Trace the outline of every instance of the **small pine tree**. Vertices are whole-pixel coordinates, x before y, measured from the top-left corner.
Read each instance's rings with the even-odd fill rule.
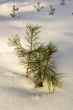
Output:
[[[42,9],[45,8],[39,4],[41,3],[39,2],[38,1],[36,5],[34,5],[34,7],[38,12]]]
[[[55,64],[53,60],[53,56],[58,50],[56,46],[51,42],[46,45],[42,44],[41,45],[38,41],[38,37],[40,36],[38,36],[40,31],[40,27],[39,26],[35,26],[30,24],[26,26],[26,33],[25,38],[28,44],[28,48],[25,49],[22,45],[20,39],[21,38],[17,35],[13,36],[15,37],[9,38],[9,45],[14,47],[16,52],[16,54],[19,58],[21,63],[27,68],[27,72],[26,76],[29,76],[30,73],[34,74],[33,75],[33,80],[36,86],[38,87],[42,87],[45,81],[47,83],[47,87],[48,87],[50,91],[52,87],[52,91],[54,92],[54,89],[57,87],[61,87],[62,84],[61,79],[61,74],[57,73]]]
[[[55,8],[54,9],[52,5],[50,5],[49,11],[49,15],[53,15],[54,14]]]
[[[16,15],[16,11],[20,10],[18,9],[20,8],[16,8],[16,5],[13,5],[12,9],[12,13],[10,15],[13,17],[17,16]]]

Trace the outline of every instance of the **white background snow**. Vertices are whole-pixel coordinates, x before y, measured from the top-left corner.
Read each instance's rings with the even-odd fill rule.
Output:
[[[12,8],[13,0],[0,0],[0,110],[73,110],[73,14],[72,16],[73,8],[73,0],[66,0],[65,5],[63,6],[60,5],[59,0],[40,0],[41,4],[45,7],[38,13],[38,11],[37,13],[33,6],[39,0],[16,0],[17,7],[19,7],[19,11],[17,13],[16,17],[14,18],[11,17],[10,14]],[[9,47],[8,46],[7,41],[8,43],[8,38],[18,33],[20,36],[22,41],[23,38],[24,40],[25,31],[25,27],[27,23],[36,24],[41,26],[41,30],[40,37],[41,41],[45,43],[52,41],[58,46],[60,52],[55,57],[58,69],[59,72],[64,73],[64,77],[63,79],[64,81],[63,88],[56,90],[57,91],[53,94],[49,94],[41,93],[38,91],[34,89],[34,84],[29,80],[31,79],[26,79],[24,75],[25,73],[23,66],[21,66],[18,59],[13,52],[13,48]],[[51,4],[56,8],[55,13],[53,16],[51,16],[47,13],[49,13],[48,9]],[[25,46],[25,41],[24,44]]]

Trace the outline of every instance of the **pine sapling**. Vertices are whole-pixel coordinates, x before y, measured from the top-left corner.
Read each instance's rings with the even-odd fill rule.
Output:
[[[34,5],[34,7],[38,12],[45,7],[41,6],[41,3],[39,2],[38,1],[36,5]]]

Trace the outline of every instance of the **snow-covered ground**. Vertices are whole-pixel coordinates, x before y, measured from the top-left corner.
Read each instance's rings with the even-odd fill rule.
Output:
[[[33,6],[38,0],[16,0],[17,7],[19,7],[19,11],[17,13],[16,17],[14,18],[11,17],[10,14],[12,8],[13,0],[0,0],[0,110],[47,110],[73,110],[73,14],[72,16],[73,8],[73,0],[66,0],[65,6],[61,6],[59,2],[59,0],[40,0],[41,4],[45,7],[38,13],[38,11],[37,13]],[[26,79],[24,75],[25,73],[23,66],[21,66],[18,59],[13,52],[13,48],[9,47],[8,46],[7,41],[8,43],[8,38],[18,33],[21,37],[21,41],[22,40],[24,39],[25,31],[25,26],[27,23],[31,23],[36,24],[41,26],[41,29],[40,38],[42,42],[46,43],[50,41],[53,41],[58,47],[60,51],[55,57],[57,64],[59,72],[64,73],[65,78],[64,76],[63,80],[64,80],[63,88],[62,88],[58,90],[53,94],[40,93],[39,91],[34,89],[34,85],[31,81],[30,79]],[[49,13],[48,9],[51,4],[56,8],[55,13],[53,16],[51,16],[47,13]]]

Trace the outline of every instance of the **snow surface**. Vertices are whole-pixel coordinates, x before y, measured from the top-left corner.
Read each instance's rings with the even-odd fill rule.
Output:
[[[15,18],[11,18],[10,13],[12,8],[12,4],[14,4],[13,0],[0,0],[0,110],[73,110],[73,14],[72,16],[73,8],[73,0],[66,0],[65,6],[61,6],[59,2],[59,0],[40,0],[41,4],[45,7],[38,13],[38,11],[37,13],[33,6],[39,0],[16,0],[17,7],[19,7],[19,10]],[[9,47],[8,46],[7,41],[8,43],[8,38],[18,33],[20,36],[22,41],[24,39],[25,31],[25,26],[27,23],[31,23],[36,24],[41,26],[41,29],[40,38],[42,42],[46,43],[50,41],[53,41],[58,47],[60,51],[55,57],[56,61],[57,61],[58,71],[65,74],[64,75],[63,81],[64,80],[63,88],[56,90],[57,91],[53,94],[48,94],[43,91],[43,93],[39,91],[41,91],[42,90],[34,89],[34,85],[29,78],[26,78],[24,74],[25,74],[25,72],[24,67],[20,65],[18,58],[16,57],[14,51],[13,53],[13,48]],[[48,9],[51,4],[56,8],[55,14],[52,16],[49,15]],[[25,44],[26,44],[25,40],[24,43]]]

